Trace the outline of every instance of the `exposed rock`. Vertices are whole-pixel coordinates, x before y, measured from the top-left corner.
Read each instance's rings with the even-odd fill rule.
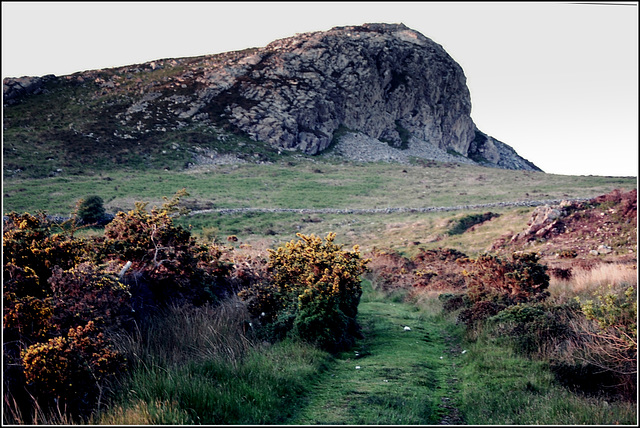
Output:
[[[533,211],[526,230],[516,234],[506,235],[495,241],[490,251],[530,251],[533,246],[540,252],[553,255],[556,265],[565,263],[565,259],[581,259],[598,256],[619,258],[623,254],[629,254],[628,261],[635,264],[638,260],[632,256],[637,253],[637,188],[627,192],[617,189],[607,194],[588,199],[546,203],[546,206],[539,206]]]
[[[297,149],[309,154],[316,154],[326,149],[332,141],[335,132],[341,125],[398,148],[406,147],[411,137],[439,149],[471,157],[477,155],[485,160],[485,164],[512,169],[540,169],[517,155],[513,149],[477,130],[470,116],[471,104],[465,76],[461,68],[440,45],[401,24],[366,24],[361,26],[338,27],[328,31],[302,34],[276,41],[239,61],[231,70],[225,68],[223,92],[217,92],[210,87],[204,89],[200,98],[212,103],[227,102],[223,115],[229,122],[254,138],[287,149]]]
[[[534,210],[528,223],[529,228],[513,236],[511,241],[516,241],[522,239],[531,239],[537,237],[544,237],[552,230],[558,226],[558,220],[566,214],[565,212],[555,207],[546,205],[538,207]]]
[[[102,147],[116,139],[115,145],[150,139],[154,133],[182,130],[200,134],[207,138],[206,129],[222,129],[243,134],[279,149],[293,150],[312,155],[321,153],[348,131],[347,140],[357,134],[372,143],[361,147],[359,153],[348,152],[348,158],[366,158],[373,146],[384,161],[404,161],[416,151],[427,158],[513,169],[539,170],[536,166],[519,156],[511,147],[479,131],[471,119],[471,101],[463,70],[439,44],[402,24],[365,24],[360,26],[337,27],[327,31],[306,33],[275,41],[264,47],[201,57],[162,60],[112,69],[88,71],[56,79],[59,97],[64,93],[64,85],[80,85],[93,90],[85,100],[94,110],[84,109],[82,122],[94,128],[81,130],[87,135],[91,133],[100,138]],[[5,79],[3,89],[5,106],[15,102],[24,94],[43,92],[43,86],[53,75],[40,78]],[[68,115],[60,119],[60,130],[68,127],[63,121],[74,121]],[[81,102],[71,93],[72,103]],[[381,145],[389,148],[386,155]]]
[[[607,245],[602,244],[598,246],[597,251],[598,254],[609,254],[613,252],[612,248],[611,247]]]
[[[17,99],[25,95],[43,93],[43,84],[55,78],[55,75],[47,75],[42,77],[33,77],[27,76],[16,78],[7,78],[3,79],[3,104],[8,105],[15,103]]]

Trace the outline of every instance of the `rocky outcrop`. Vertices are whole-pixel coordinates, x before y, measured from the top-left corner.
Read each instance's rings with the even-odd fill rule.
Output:
[[[530,219],[527,224],[529,228],[513,236],[511,240],[515,241],[524,239],[529,240],[542,237],[546,237],[552,230],[556,232],[563,229],[563,225],[560,221],[561,218],[566,216],[567,212],[562,208],[571,204],[563,201],[559,206],[555,206],[545,205],[537,207],[533,212]]]
[[[409,134],[444,149],[452,149],[459,153],[466,153],[474,136],[474,125],[470,117],[471,105],[465,77],[461,68],[438,44],[403,25],[367,24],[357,27],[340,27],[325,32],[307,33],[274,42],[243,61],[251,66],[233,89],[239,101],[231,103],[226,112],[229,121],[257,139],[287,148],[294,148],[313,155],[328,147],[334,133],[341,125],[380,140],[386,140],[393,146],[400,147]]]
[[[528,170],[541,171],[536,165],[518,155],[514,149],[506,144],[483,133],[476,128],[474,140],[470,144],[467,156],[480,164],[491,166],[495,166],[506,169],[519,170]]]
[[[484,153],[485,164],[511,169],[539,169],[519,156],[510,147],[479,132],[472,121],[470,96],[463,71],[440,45],[401,24],[366,24],[361,26],[341,27],[324,32],[307,33],[276,41],[239,61],[233,73],[226,70],[225,77],[235,74],[233,82],[221,78],[222,86],[208,86],[200,96],[208,103],[226,103],[223,116],[232,124],[256,139],[287,149],[297,149],[309,154],[317,154],[329,146],[337,129],[341,126],[387,143],[395,148],[406,148],[411,137],[440,149],[473,158],[476,154]],[[196,114],[199,110],[191,108],[190,113]],[[484,135],[483,141],[478,141],[478,135]]]
[[[44,91],[43,87],[45,83],[55,78],[55,75],[47,75],[42,77],[30,77],[28,76],[16,78],[7,78],[3,79],[3,104],[10,105],[16,102],[16,100],[25,95],[43,93]]]
[[[337,27],[327,31],[306,33],[275,41],[264,47],[201,57],[162,60],[110,70],[96,70],[55,78],[58,97],[62,97],[64,85],[95,90],[94,95],[82,89],[69,95],[73,103],[84,102],[83,116],[96,116],[81,123],[93,123],[93,128],[77,129],[77,122],[62,123],[59,129],[73,129],[74,138],[93,138],[99,146],[118,138],[114,146],[144,142],[156,133],[182,130],[203,135],[202,140],[221,135],[220,130],[243,134],[281,150],[299,151],[311,155],[319,154],[339,140],[338,136],[359,134],[386,144],[393,149],[391,157],[407,158],[396,151],[427,153],[438,152],[438,159],[450,157],[455,161],[473,162],[501,168],[539,170],[536,166],[521,157],[509,146],[479,131],[471,119],[471,101],[463,70],[439,44],[402,24],[366,24],[359,26]],[[42,91],[42,78],[4,79],[4,104],[13,103],[21,96]]]

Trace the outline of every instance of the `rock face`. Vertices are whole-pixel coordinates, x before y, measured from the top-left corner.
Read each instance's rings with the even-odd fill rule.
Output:
[[[238,98],[245,101],[229,105],[228,120],[257,139],[287,148],[295,148],[310,154],[318,153],[328,147],[336,130],[342,125],[349,129],[360,131],[373,138],[389,141],[394,146],[401,146],[407,133],[441,148],[465,154],[475,136],[474,125],[470,117],[471,108],[470,97],[463,71],[441,46],[403,25],[367,24],[362,26],[335,28],[326,32],[309,33],[273,42],[244,61],[251,66],[233,89]]]
[[[386,143],[393,148],[407,150],[413,144],[427,144],[443,153],[489,166],[512,169],[540,170],[536,166],[521,157],[510,147],[480,132],[472,122],[470,96],[463,70],[439,44],[401,24],[365,24],[361,26],[336,27],[328,31],[299,34],[273,42],[262,48],[184,60],[161,60],[106,72],[99,70],[65,77],[67,84],[86,85],[90,83],[99,88],[101,95],[109,96],[110,125],[118,123],[104,138],[137,139],[145,134],[194,126],[216,127],[246,134],[253,140],[265,142],[278,149],[295,150],[314,155],[326,150],[338,135],[358,133]],[[4,79],[5,105],[28,90],[16,79]],[[97,135],[96,130],[86,129],[84,135]]]

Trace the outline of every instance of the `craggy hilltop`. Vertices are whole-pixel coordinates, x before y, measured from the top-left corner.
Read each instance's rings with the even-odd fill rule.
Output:
[[[347,138],[366,137],[365,142],[384,142],[391,148],[424,158],[453,160],[509,169],[540,170],[535,165],[519,156],[512,148],[480,131],[472,121],[470,96],[463,70],[439,44],[401,24],[366,24],[359,26],[337,27],[327,31],[300,34],[273,42],[265,47],[192,58],[165,59],[124,67],[80,72],[65,76],[7,78],[3,80],[5,176],[36,176],[76,172],[78,163],[85,168],[108,168],[114,165],[165,168],[167,153],[181,158],[183,168],[225,154],[261,161],[265,156],[256,153],[271,150],[272,154],[294,151],[314,156]],[[343,155],[353,158],[353,150],[342,150]],[[367,151],[367,144],[358,146],[359,151]],[[251,142],[266,143],[259,147]]]

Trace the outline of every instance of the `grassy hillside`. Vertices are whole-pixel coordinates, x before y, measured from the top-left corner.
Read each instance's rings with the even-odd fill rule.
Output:
[[[185,187],[191,196],[184,201],[192,209],[251,207],[264,208],[370,208],[448,206],[514,201],[592,197],[617,188],[631,189],[636,187],[636,177],[567,176],[525,171],[516,171],[446,163],[418,163],[411,165],[383,163],[352,163],[331,161],[324,158],[314,159],[299,158],[270,164],[205,165],[181,172],[165,171],[136,171],[116,170],[94,174],[28,179],[11,179],[4,182],[4,212],[43,209],[53,214],[68,214],[78,199],[94,193],[104,198],[107,211],[131,210],[134,201],[160,202],[164,196],[173,194],[176,190]]]
[[[112,213],[134,209],[134,201],[147,201],[152,206],[161,204],[164,196],[169,196],[184,187],[191,195],[183,199],[184,205],[193,211],[221,208],[315,208],[363,209],[448,207],[506,202],[593,197],[619,188],[627,191],[637,187],[636,177],[570,176],[431,162],[420,162],[409,165],[382,163],[348,163],[325,157],[307,158],[297,156],[266,164],[203,165],[184,171],[138,171],[116,170],[89,175],[3,180],[3,213],[45,210],[50,214],[67,215],[72,212],[78,199],[97,194],[105,201],[106,211]],[[490,221],[490,229],[481,229],[473,238],[445,235],[448,222],[466,212],[340,214],[258,213],[224,214],[212,212],[191,215],[178,220],[185,225],[191,225],[195,234],[223,240],[230,235],[236,235],[242,242],[275,241],[290,240],[297,232],[323,234],[334,230],[343,243],[363,245],[365,249],[384,246],[401,248],[442,246],[446,244],[471,253],[484,250],[494,239],[507,232],[517,232],[526,226],[532,208],[493,207],[489,210],[503,215]],[[490,209],[476,209],[469,212],[484,212]]]

